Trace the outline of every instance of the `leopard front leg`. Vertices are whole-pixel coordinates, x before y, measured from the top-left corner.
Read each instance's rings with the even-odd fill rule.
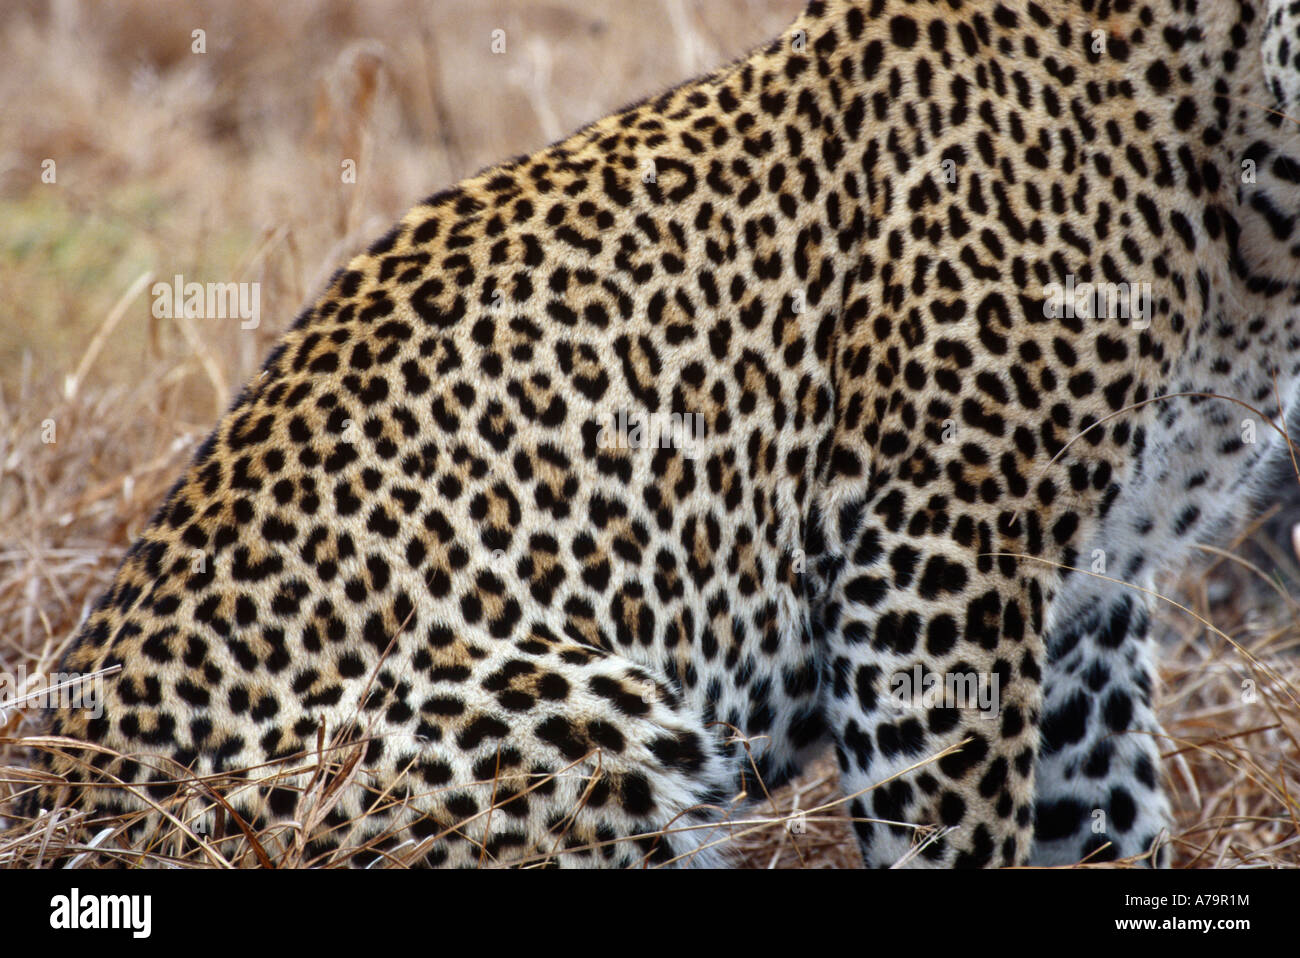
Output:
[[[1038,758],[1036,832],[1031,861],[1035,864],[1066,864],[1084,860],[1095,862],[1146,855],[1142,862],[1158,867],[1168,864],[1167,846],[1159,841],[1170,822],[1170,808],[1159,781],[1161,730],[1152,706],[1154,676],[1149,604],[1141,592],[1119,586],[1108,588],[1092,584],[1084,596],[1061,597],[1048,618],[1047,643],[1048,659],[1042,747]]]
[[[1030,852],[1033,817],[1033,776],[1041,708],[1042,600],[1039,583],[1013,558],[995,556],[990,531],[967,517],[948,514],[932,499],[909,503],[900,489],[829,511],[817,523],[814,612],[825,632],[827,714],[836,741],[842,784],[867,866],[911,865],[978,867],[1023,863]]]

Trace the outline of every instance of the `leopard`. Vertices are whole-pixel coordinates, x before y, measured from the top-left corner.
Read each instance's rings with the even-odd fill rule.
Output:
[[[275,823],[293,823],[320,856],[367,846],[377,862],[404,845],[423,866],[726,866],[729,817],[830,751],[863,865],[960,868],[1112,862],[1169,865],[1171,807],[1162,783],[1153,583],[1259,504],[1262,477],[1287,447],[1279,421],[1300,395],[1300,4],[1292,0],[812,0],[785,32],[738,61],[624,108],[535,153],[491,167],[420,203],[338,272],[300,314],[194,456],[76,633],[62,668],[103,682],[102,709],[55,709],[26,813],[141,814],[123,839],[143,848],[187,807],[261,831],[261,853],[277,855]]]

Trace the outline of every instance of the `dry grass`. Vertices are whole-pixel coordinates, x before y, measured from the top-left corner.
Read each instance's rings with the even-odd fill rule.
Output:
[[[307,297],[344,258],[380,232],[414,200],[504,156],[527,152],[608,110],[742,52],[786,24],[802,0],[653,0],[640,7],[614,0],[391,0],[387,2],[91,2],[18,0],[0,8],[0,222],[0,300],[6,313],[0,325],[0,672],[53,672],[76,626],[215,415]],[[1178,807],[1177,862],[1196,867],[1300,865],[1300,653],[1300,576],[1288,551],[1271,546],[1300,514],[1293,498],[1271,527],[1244,540],[1178,593],[1220,633],[1171,608],[1161,713],[1168,729],[1166,777]],[[224,836],[192,834],[198,807],[237,786],[217,781],[196,782],[189,805],[168,809],[170,827],[146,852],[114,851],[127,820],[97,823],[81,834],[75,817],[16,824],[0,834],[0,866],[39,866],[61,856],[84,854],[77,864],[334,865],[364,850],[356,847],[313,861],[304,840],[356,769],[354,743],[321,743],[323,755],[304,757],[305,766],[333,765],[304,789],[294,827],[246,835],[228,814]],[[852,867],[859,864],[832,763],[828,759],[742,817],[728,842],[742,863],[752,867]],[[180,273],[192,280],[260,282],[263,325],[246,331],[236,322],[154,320],[145,294],[149,281]],[[32,781],[25,748],[53,747],[16,712],[0,729],[0,802]],[[419,851],[411,846],[380,858],[384,864],[405,864]],[[507,30],[507,54],[490,54],[490,32]],[[206,30],[207,53],[191,53],[191,30]],[[340,164],[356,160],[357,184],[340,182]],[[57,182],[40,181],[46,159],[56,162]]]
[[[1169,630],[1161,670],[1164,688],[1159,710],[1168,737],[1162,749],[1165,776],[1176,804],[1178,829],[1174,837],[1175,859],[1185,867],[1300,867],[1300,602],[1300,580],[1294,555],[1279,548],[1300,515],[1293,477],[1284,488],[1286,506],[1274,506],[1226,549],[1205,549],[1213,564],[1177,591],[1190,595],[1186,611],[1164,606]]]

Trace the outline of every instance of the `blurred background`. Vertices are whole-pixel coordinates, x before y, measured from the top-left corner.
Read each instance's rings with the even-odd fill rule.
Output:
[[[0,671],[50,672],[72,632],[190,454],[275,339],[331,273],[420,199],[498,160],[534,151],[589,121],[746,53],[787,26],[804,0],[166,0],[5,0],[0,5]],[[1178,613],[1168,621],[1162,714],[1171,730],[1166,771],[1185,832],[1179,860],[1200,865],[1300,863],[1300,704],[1296,649],[1300,646],[1300,588],[1290,530],[1300,516],[1300,481],[1284,468],[1260,518],[1224,555],[1212,554],[1177,593],[1221,633]],[[152,316],[149,286],[180,273],[186,281],[259,283],[261,324],[246,331],[237,319],[159,319]],[[798,839],[779,829],[739,843],[751,865],[853,865],[858,856],[837,809],[810,816]],[[824,762],[772,800],[784,810],[812,808],[834,797],[834,763]],[[0,803],[5,793],[3,766],[24,761],[11,736],[32,730],[13,721],[0,728]],[[1260,672],[1223,640],[1225,632],[1273,671]],[[1257,682],[1258,698],[1244,702],[1241,682]]]
[[[7,306],[0,328],[0,377],[11,383],[27,362],[37,380],[75,368],[98,325],[141,272],[198,281],[260,281],[265,327],[257,338],[206,328],[199,331],[217,366],[198,378],[241,376],[332,269],[421,198],[507,156],[534,151],[590,120],[737,56],[782,29],[802,8],[802,0],[438,0],[240,0],[113,0],[6,0],[0,10],[0,296]],[[184,332],[150,323],[147,290],[129,308],[87,372],[92,379],[109,361],[112,380],[156,371],[159,358]],[[341,182],[343,161],[355,162],[355,183]],[[51,160],[57,180],[41,181]],[[202,388],[183,377],[172,384]]]

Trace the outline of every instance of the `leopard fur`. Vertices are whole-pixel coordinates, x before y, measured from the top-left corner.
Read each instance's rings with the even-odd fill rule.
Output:
[[[190,464],[80,630],[65,670],[110,669],[103,717],[60,710],[52,731],[73,740],[40,766],[55,777],[31,796],[30,813],[65,803],[92,813],[210,800],[197,784],[233,776],[228,803],[249,824],[300,821],[311,778],[345,752],[356,764],[312,839],[323,855],[345,841],[416,842],[427,865],[544,862],[565,865],[720,863],[719,827],[737,794],[761,795],[831,743],[867,865],[987,866],[1140,857],[1158,864],[1170,810],[1161,787],[1149,592],[1154,575],[1241,517],[1280,441],[1270,424],[1296,399],[1300,371],[1300,3],[1277,0],[815,0],[784,35],[740,61],[612,115],[537,153],[487,170],[422,203],[345,267],[301,314]],[[972,676],[997,693],[996,709],[897,696],[898,678]],[[688,417],[678,442],[640,441],[622,425],[652,415]],[[1105,283],[1142,294],[1095,310],[1055,292]],[[129,835],[144,844],[156,814]]]

